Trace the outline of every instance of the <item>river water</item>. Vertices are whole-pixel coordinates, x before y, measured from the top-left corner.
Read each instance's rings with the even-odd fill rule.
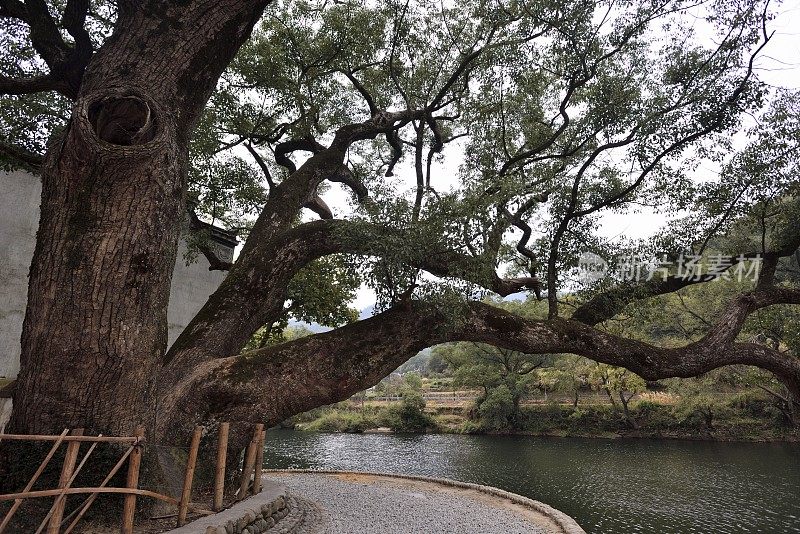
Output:
[[[273,429],[266,440],[265,463],[266,468],[298,468],[375,471],[434,476],[499,487],[546,503],[574,517],[588,533],[800,533],[800,444],[768,443],[731,443],[658,440],[614,440],[512,436],[507,437],[462,435],[326,434]]]

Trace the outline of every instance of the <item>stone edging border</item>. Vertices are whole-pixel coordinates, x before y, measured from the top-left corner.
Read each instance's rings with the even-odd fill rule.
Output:
[[[273,488],[248,497],[215,514],[202,517],[175,529],[168,531],[164,534],[260,534],[274,527],[282,527],[284,518],[291,514],[290,505],[291,498],[286,494],[284,486]]]
[[[261,473],[279,473],[294,474],[292,473],[363,475],[411,480],[438,484],[458,488],[474,490],[494,496],[506,499],[514,503],[530,508],[547,517],[559,526],[564,534],[587,534],[572,517],[544,503],[510,492],[494,487],[458,481],[450,479],[423,476],[363,471],[349,471],[302,469],[264,469]]]

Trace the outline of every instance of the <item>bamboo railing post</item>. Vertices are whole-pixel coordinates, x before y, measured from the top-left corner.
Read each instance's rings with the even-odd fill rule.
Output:
[[[251,475],[252,475],[257,449],[257,445],[263,429],[263,424],[258,423],[256,426],[253,437],[249,443],[246,450],[241,479],[239,491],[237,496],[237,500],[241,500],[246,497]]]
[[[214,498],[212,510],[216,512],[221,510],[223,505],[225,475],[229,429],[229,422],[224,422],[219,425],[217,457],[214,486]]]
[[[130,455],[126,484],[126,489],[138,489],[139,471],[141,462],[142,448],[140,444],[136,443],[133,450]],[[136,501],[136,495],[131,493],[125,495],[122,519],[121,534],[132,534],[133,530]],[[140,425],[136,427],[135,436],[141,439],[144,435],[144,426]]]
[[[58,485],[58,489],[65,489],[71,481],[80,448],[81,442],[77,441],[73,441],[68,443]],[[58,534],[66,502],[64,496],[57,496],[52,511],[53,511],[47,531],[48,534]],[[82,428],[78,428],[71,431],[71,436],[82,436],[84,432]]]
[[[66,529],[63,534],[68,534],[72,531],[83,516],[100,493],[94,492],[85,500],[82,506],[70,513],[64,521],[65,522],[74,516],[74,518]],[[104,488],[122,466],[130,454],[135,450],[136,446],[134,445],[129,447],[117,463],[107,475],[101,484],[98,489]]]
[[[262,430],[259,437],[257,447],[257,451],[254,469],[253,490],[254,495],[261,491],[261,476],[263,465],[264,445],[266,434],[266,430]]]
[[[194,431],[190,447],[187,463],[182,494],[179,504],[177,526],[179,527],[185,524],[191,494],[193,479],[200,441],[203,430],[203,426],[197,426]]]
[[[64,429],[60,436],[58,436],[50,450],[28,483],[23,490],[23,494],[29,492],[45,468],[68,433],[70,429]],[[18,498],[15,501],[9,511],[8,511],[0,524],[0,533],[3,533],[13,517],[16,511],[24,499]]]
[[[235,500],[239,501],[245,498],[249,484],[249,475],[255,460],[255,446],[251,440],[247,445],[244,457],[242,470],[239,487]]]
[[[48,526],[53,515],[57,511],[63,515],[63,511],[65,503],[63,500],[65,495],[92,454],[99,443],[95,441],[91,445],[81,461],[73,471],[71,476],[67,483],[61,487],[61,491],[55,499],[53,504],[34,534],[40,534],[46,526]],[[60,520],[60,523],[65,523],[69,518]]]

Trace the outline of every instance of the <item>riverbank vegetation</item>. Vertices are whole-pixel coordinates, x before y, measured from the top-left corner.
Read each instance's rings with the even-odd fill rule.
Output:
[[[523,404],[515,414],[510,405],[497,397],[482,402],[478,408],[475,402],[461,407],[429,402],[421,409],[409,406],[404,400],[387,402],[362,402],[353,400],[314,410],[291,419],[285,423],[304,431],[357,433],[366,432],[428,432],[484,434],[528,434],[533,435],[610,438],[619,437],[669,438],[738,441],[800,440],[800,433],[785,423],[785,419],[768,395],[757,391],[749,391],[727,396],[720,396],[701,403],[693,398],[676,400],[666,395],[656,402],[649,396],[631,402],[627,416],[611,403],[581,404],[577,406],[554,399],[545,403]],[[414,416],[401,419],[397,414],[405,410]],[[424,421],[424,424],[409,424],[408,421]],[[514,423],[509,423],[512,413]]]

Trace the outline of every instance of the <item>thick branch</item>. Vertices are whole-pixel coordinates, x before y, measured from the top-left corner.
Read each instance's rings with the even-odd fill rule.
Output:
[[[316,196],[309,202],[303,206],[313,211],[322,219],[328,220],[333,219],[333,215],[330,208],[320,196]]]
[[[85,24],[90,2],[87,0],[68,0],[62,18],[62,25],[74,39],[76,48],[80,48],[87,49],[90,53],[92,49],[91,37],[85,27]]]
[[[336,172],[330,174],[326,179],[332,182],[341,183],[349,187],[355,194],[359,202],[362,202],[368,194],[368,191],[366,187],[351,171],[345,164],[341,164],[338,168]]]
[[[297,168],[293,161],[287,155],[296,151],[307,151],[316,154],[325,148],[312,139],[294,139],[279,143],[275,148],[275,162],[288,169],[290,173],[296,172]]]
[[[50,74],[28,78],[16,78],[0,76],[0,94],[17,95],[34,93],[58,89],[61,82]]]
[[[394,243],[410,240],[410,236],[401,230],[341,220],[317,220],[289,229],[263,245],[247,251],[247,244],[226,279],[171,347],[165,359],[171,366],[170,372],[179,373],[203,361],[222,357],[240,350],[255,331],[263,325],[276,320],[282,313],[288,285],[297,272],[314,260],[327,255],[345,253],[382,257],[397,254]],[[433,243],[408,252],[403,262],[441,277],[459,278],[489,289],[503,296],[525,290],[538,291],[538,280],[531,278],[501,279],[486,258],[474,258]]]
[[[448,324],[444,315],[431,306],[415,302],[407,302],[371,318],[325,333],[211,362],[198,369],[176,388],[177,396],[172,402],[193,398],[187,405],[216,413],[229,420],[278,422],[291,415],[347,398],[358,391],[375,384],[409,357],[425,347],[449,341],[474,341],[529,354],[574,353],[600,362],[624,367],[649,380],[695,376],[725,365],[738,364],[753,365],[773,372],[796,393],[800,392],[800,361],[760,345],[733,343],[731,322],[759,307],[781,302],[800,303],[800,291],[783,289],[742,295],[734,302],[714,331],[698,342],[679,348],[664,348],[612,335],[575,321],[558,319],[544,321],[526,319],[482,303],[468,303],[460,320]],[[284,387],[299,393],[291,396],[278,394]]]
[[[670,276],[665,279],[655,278],[651,280],[639,283],[627,283],[616,286],[606,291],[601,292],[585,303],[578,307],[572,315],[572,319],[588,325],[596,325],[617,315],[628,305],[635,301],[675,292],[691,285],[706,282],[705,278],[699,278]]]

